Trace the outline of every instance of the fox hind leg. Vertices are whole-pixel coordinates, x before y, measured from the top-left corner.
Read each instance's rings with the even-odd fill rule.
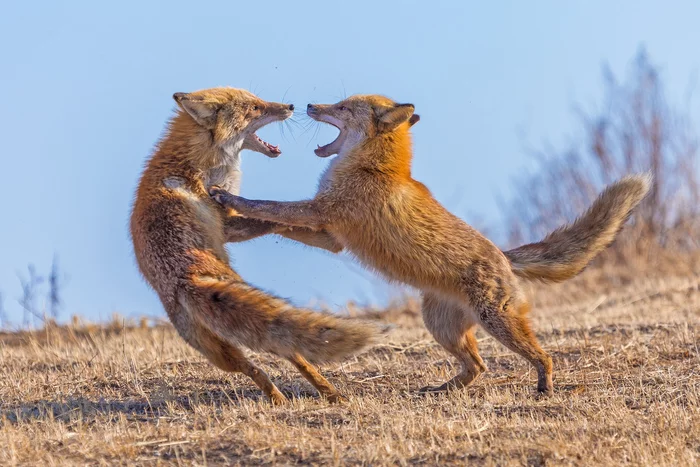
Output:
[[[421,393],[434,392],[442,392],[466,387],[474,381],[479,375],[487,370],[486,366],[479,354],[475,334],[476,321],[469,310],[455,301],[445,299],[435,294],[425,292],[423,296],[422,312],[425,325],[437,342],[457,358],[461,365],[461,371],[450,380],[437,387],[425,387],[421,389]]]
[[[248,360],[242,351],[235,346],[223,340],[206,330],[200,328],[198,339],[200,345],[196,347],[207,357],[212,364],[225,371],[230,372],[240,372],[251,378],[255,383],[271,401],[275,405],[281,405],[288,400],[279,390],[264,371]]]
[[[552,370],[553,366],[551,357],[540,346],[527,318],[528,303],[521,303],[517,306],[508,302],[503,306],[489,306],[478,310],[480,323],[487,332],[508,348],[525,358],[536,368],[538,375],[538,392],[548,395],[553,394]]]
[[[322,396],[332,403],[340,403],[348,400],[319,372],[305,359],[301,355],[297,354],[288,360],[297,368],[297,369],[318,391]]]

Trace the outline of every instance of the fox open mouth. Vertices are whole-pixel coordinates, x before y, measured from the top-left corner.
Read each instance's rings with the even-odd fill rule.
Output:
[[[335,140],[323,146],[319,145],[313,152],[319,157],[328,157],[335,154],[338,154],[342,148],[345,138],[345,131],[341,128],[333,123],[327,121],[317,120],[322,122],[333,126],[339,130],[339,133]]]
[[[273,145],[263,140],[256,134],[252,133],[244,139],[244,148],[261,153],[270,157],[278,157],[281,153],[279,146]]]

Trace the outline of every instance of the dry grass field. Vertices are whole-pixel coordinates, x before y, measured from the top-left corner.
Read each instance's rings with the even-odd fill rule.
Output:
[[[28,333],[0,334],[0,465],[95,465],[348,464],[607,465],[698,465],[700,458],[700,276],[648,280],[602,281],[603,286],[587,287],[586,277],[567,285],[538,289],[532,319],[543,344],[552,354],[555,362],[555,396],[543,399],[535,397],[535,373],[520,359],[482,332],[479,345],[489,369],[472,387],[455,394],[422,396],[417,393],[422,386],[442,382],[456,371],[453,361],[431,338],[421,324],[417,303],[410,300],[376,315],[397,325],[385,342],[342,364],[324,367],[323,371],[351,400],[343,405],[328,405],[288,363],[262,355],[257,358],[292,401],[288,406],[272,407],[247,378],[218,371],[188,347],[166,323],[147,326],[117,320],[105,326],[75,324]]]

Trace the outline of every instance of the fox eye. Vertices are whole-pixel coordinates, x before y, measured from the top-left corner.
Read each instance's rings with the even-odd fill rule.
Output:
[[[255,105],[253,107],[254,112],[255,111],[259,110],[259,106]]]
[[[344,111],[345,111],[349,109],[345,106],[341,106],[340,105],[339,110]]]

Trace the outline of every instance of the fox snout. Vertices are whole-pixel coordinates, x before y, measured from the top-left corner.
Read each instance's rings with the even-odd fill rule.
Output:
[[[307,115],[312,116],[318,115],[321,112],[326,108],[329,106],[327,105],[315,104],[308,104],[307,107]]]
[[[343,116],[338,114],[333,105],[321,104],[307,104],[307,115],[313,119],[333,125],[340,129],[344,126]]]
[[[265,109],[268,114],[273,115],[278,115],[286,119],[287,118],[291,117],[295,109],[294,105],[290,104],[274,103],[268,102]]]

